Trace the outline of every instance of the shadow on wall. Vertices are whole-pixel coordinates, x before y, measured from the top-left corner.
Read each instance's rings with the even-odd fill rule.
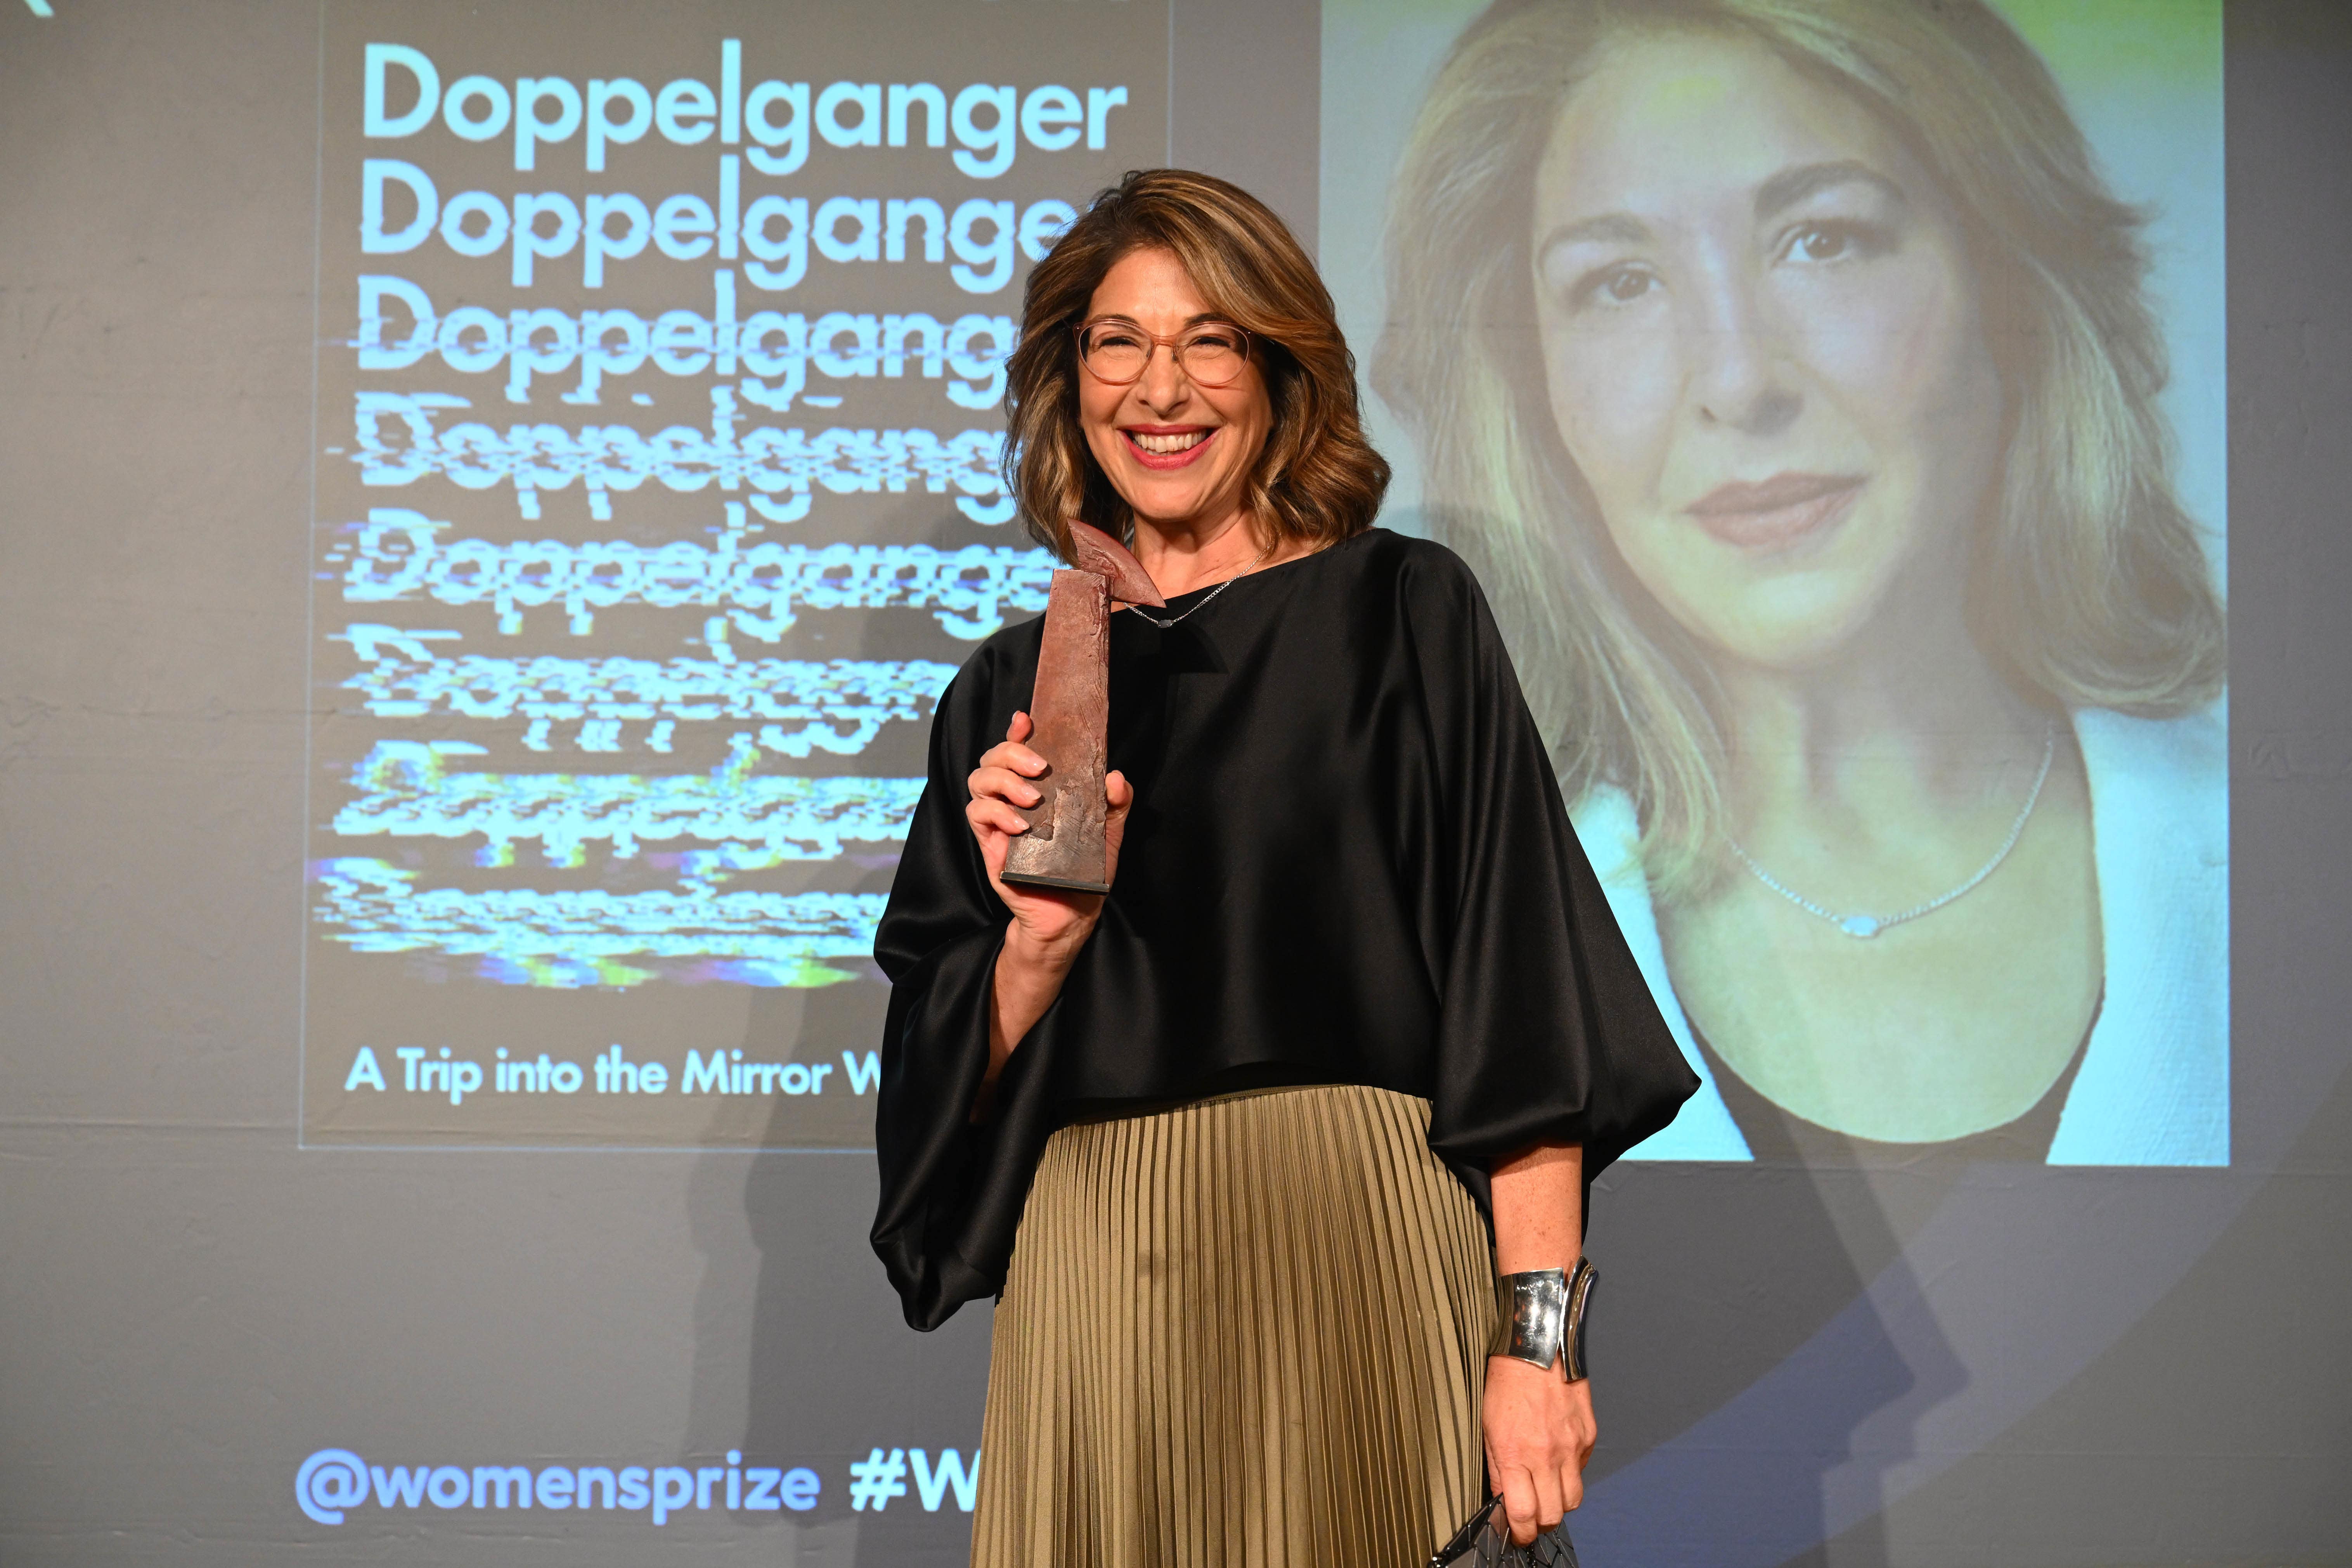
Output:
[[[975,1307],[931,1336],[906,1328],[898,1300],[865,1238],[877,1194],[871,1153],[770,1149],[751,1154],[711,1152],[698,1159],[690,1182],[688,1213],[705,1271],[696,1307],[696,1367],[687,1429],[692,1453],[716,1457],[739,1448],[749,1464],[809,1467],[823,1479],[817,1506],[804,1513],[739,1510],[737,1521],[761,1531],[762,1562],[794,1568],[962,1564],[969,1556],[969,1520],[950,1494],[927,1512],[912,1479],[879,1509],[852,1510],[849,1465],[880,1450],[954,1448],[969,1458],[978,1445],[988,1356],[989,1313]],[[886,991],[876,980],[806,991],[762,991],[753,996],[744,1042],[747,1055],[813,1058],[879,1039]],[[787,1133],[782,1101],[770,1140]]]
[[[1601,1442],[1588,1474],[1588,1502],[1575,1532],[1595,1561],[1640,1562],[1656,1568],[1885,1568],[1892,1559],[1875,1501],[1846,1494],[1914,1456],[1906,1413],[1928,1408],[1965,1386],[1968,1375],[1916,1300],[1886,1321],[1906,1238],[1941,1202],[1949,1173],[1811,1169],[1767,1163],[1740,1168],[1734,1182],[1718,1166],[1647,1163],[1617,1167],[1595,1187],[1591,1251],[1636,1261],[1599,1300],[1593,1356],[1602,1379]],[[1825,1546],[1823,1538],[1858,1511],[1867,1517]]]

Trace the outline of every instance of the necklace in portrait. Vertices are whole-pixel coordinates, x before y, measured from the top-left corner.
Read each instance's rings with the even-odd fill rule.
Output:
[[[1241,577],[1252,574],[1267,557],[1273,548],[1270,542],[1246,567],[1212,590],[1198,604],[1177,615],[1164,619],[1149,614],[1130,604],[1128,610],[1163,630],[1168,629],[1205,607]]]
[[[2004,862],[2017,845],[2036,806],[2053,763],[2057,730],[2054,721],[2046,732],[2044,752],[2036,777],[2002,844],[1976,872],[1953,889],[1900,912],[1884,916],[1860,912],[1841,914],[1801,895],[1774,878],[1735,839],[1728,841],[1735,855],[1763,885],[1803,910],[1832,924],[1849,937],[1867,940],[1895,926],[1912,921],[1950,904],[1980,885]]]

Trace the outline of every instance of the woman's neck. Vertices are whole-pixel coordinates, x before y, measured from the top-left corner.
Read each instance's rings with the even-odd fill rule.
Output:
[[[1278,551],[1268,548],[1244,511],[1237,509],[1213,523],[1135,520],[1133,552],[1161,594],[1171,597],[1222,582],[1276,560]]]
[[[1916,625],[1900,637],[1868,639],[1825,667],[1798,671],[1767,670],[1749,665],[1718,667],[1730,734],[1729,804],[1736,822],[1753,827],[1820,815],[1879,822],[1895,834],[1924,827],[1927,819],[1982,806],[1990,794],[2011,794],[2020,766],[2029,778],[2042,754],[2049,720],[2005,683],[1955,616],[1924,638]]]

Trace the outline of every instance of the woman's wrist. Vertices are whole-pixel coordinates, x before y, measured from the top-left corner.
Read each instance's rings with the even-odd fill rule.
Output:
[[[1093,928],[1090,921],[1076,927],[1067,938],[1041,938],[1025,929],[1017,918],[1009,921],[992,974],[990,1055],[983,1079],[983,1105],[975,1111],[975,1121],[984,1115],[986,1095],[1021,1040],[1055,1000],[1079,950]]]
[[[1498,1274],[1496,1282],[1496,1322],[1487,1349],[1490,1357],[1514,1358],[1547,1371],[1557,1365],[1566,1382],[1580,1382],[1585,1375],[1584,1327],[1590,1295],[1598,1273],[1588,1260],[1579,1258],[1570,1268],[1542,1268]]]
[[[1077,953],[1091,935],[1096,922],[1090,919],[1075,920],[1061,931],[1047,935],[1035,931],[1015,917],[1008,921],[999,962],[1000,970],[1010,963],[1016,972],[1056,987],[1075,963]]]

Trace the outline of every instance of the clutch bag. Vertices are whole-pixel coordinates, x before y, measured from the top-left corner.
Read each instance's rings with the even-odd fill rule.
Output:
[[[1512,1542],[1507,1519],[1499,1498],[1490,1500],[1458,1530],[1453,1538],[1430,1559],[1429,1568],[1578,1568],[1578,1560],[1564,1521],[1524,1545]]]

